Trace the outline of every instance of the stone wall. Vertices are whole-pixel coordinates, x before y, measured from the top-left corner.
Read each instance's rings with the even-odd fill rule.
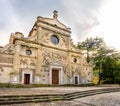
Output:
[[[0,55],[0,83],[9,83],[10,81],[10,74],[12,73],[13,67],[13,55],[1,54]]]

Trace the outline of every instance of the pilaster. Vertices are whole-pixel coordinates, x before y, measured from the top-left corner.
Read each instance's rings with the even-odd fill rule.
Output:
[[[15,48],[13,62],[13,67],[14,73],[19,73],[20,60],[20,44],[16,44],[18,45],[15,45]]]
[[[40,47],[38,47],[37,54],[37,60],[35,61],[37,61],[36,65],[36,69],[35,74],[38,75],[40,74],[40,72],[42,64],[42,48]]]

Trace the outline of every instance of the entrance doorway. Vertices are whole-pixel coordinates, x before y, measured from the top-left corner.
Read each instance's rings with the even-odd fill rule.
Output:
[[[57,84],[58,86],[59,82],[59,70],[52,70],[52,84]]]
[[[79,77],[75,76],[75,84],[78,84],[78,78]]]
[[[30,84],[30,74],[24,74],[24,84]]]

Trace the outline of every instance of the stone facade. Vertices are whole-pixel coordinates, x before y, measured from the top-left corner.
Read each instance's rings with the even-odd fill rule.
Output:
[[[47,18],[39,16],[28,36],[27,39],[22,33],[18,32],[14,33],[16,34],[11,34],[9,43],[5,46],[0,48],[0,83],[10,83],[31,84],[35,84],[33,83],[42,84],[56,84],[60,85],[65,84],[75,84],[92,83],[92,65],[88,64],[82,52],[74,47],[71,41],[71,29],[67,27],[63,24],[57,19],[58,17],[57,11],[54,11],[54,13],[53,18]]]

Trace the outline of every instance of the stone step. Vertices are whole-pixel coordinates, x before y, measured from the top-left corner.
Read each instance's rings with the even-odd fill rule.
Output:
[[[22,103],[37,102],[48,102],[52,101],[65,100],[71,100],[76,98],[87,97],[85,96],[90,96],[98,94],[113,92],[120,92],[120,88],[111,88],[107,89],[102,89],[90,90],[78,92],[71,93],[65,94],[59,94],[43,95],[16,95],[4,96],[0,96],[0,105],[7,104],[18,104]]]
[[[37,96],[33,95],[35,96],[28,95],[30,96],[26,95],[28,96],[21,96],[23,95],[20,96],[16,97],[18,96],[13,97],[15,96],[4,96],[0,97],[0,103],[2,101],[6,101],[11,100],[9,101],[14,100],[27,100],[40,99],[54,99],[55,97],[55,99],[59,98],[63,98],[63,95],[53,95],[55,96],[51,95],[47,96],[49,95],[38,95],[40,96],[36,95]]]
[[[23,100],[25,99],[21,100],[10,100],[4,101],[0,101],[0,105],[14,104],[20,104],[24,103],[37,102],[47,102],[56,101],[65,100],[62,98],[50,98],[46,99],[42,98],[40,99],[31,99],[33,100],[30,99],[26,100],[28,99]]]
[[[87,91],[77,92],[73,93],[65,94],[66,97],[69,97],[79,95],[92,94],[94,94],[94,92],[97,93],[97,92],[100,93],[98,92],[103,93],[108,93],[106,92],[110,93],[108,92],[120,91],[120,89],[100,89],[98,90],[91,90]]]
[[[66,100],[72,100],[72,99],[84,97],[89,96],[100,94],[114,92],[119,92],[120,90],[120,89],[113,89],[111,90],[102,90],[104,91],[100,90],[101,91],[98,90],[94,92],[83,92],[76,94],[76,93],[71,95],[67,95],[65,96]]]

